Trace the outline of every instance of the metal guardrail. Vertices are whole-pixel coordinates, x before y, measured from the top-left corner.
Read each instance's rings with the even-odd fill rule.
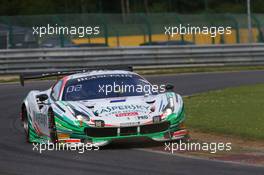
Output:
[[[134,47],[128,47],[110,48],[106,47],[94,48],[60,48],[38,49],[22,49],[0,50],[0,74],[16,74],[26,72],[59,71],[84,68],[96,66],[109,65],[131,65],[136,67],[136,69],[150,69],[174,67],[187,67],[218,66],[228,66],[251,65],[264,65],[264,44],[236,44],[234,45],[197,45],[175,46],[156,46]]]

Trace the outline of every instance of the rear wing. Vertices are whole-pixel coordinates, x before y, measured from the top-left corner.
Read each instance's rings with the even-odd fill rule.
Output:
[[[21,86],[24,86],[24,82],[27,80],[35,79],[48,78],[46,77],[65,76],[70,75],[78,73],[83,73],[92,71],[97,70],[120,70],[133,71],[133,67],[131,66],[102,66],[98,67],[98,66],[96,67],[83,69],[77,70],[62,71],[46,72],[40,72],[24,73],[20,75],[20,82]]]

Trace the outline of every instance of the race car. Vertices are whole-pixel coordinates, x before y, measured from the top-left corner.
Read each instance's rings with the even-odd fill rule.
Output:
[[[138,137],[147,137],[157,141],[167,141],[188,138],[188,131],[185,127],[184,122],[185,118],[183,101],[180,95],[173,92],[173,85],[164,85],[164,90],[158,93],[152,89],[153,85],[136,73],[132,72],[132,68],[113,68],[93,68],[97,70],[88,69],[79,71],[72,71],[24,74],[20,76],[21,84],[24,85],[24,80],[42,78],[53,76],[63,76],[50,88],[44,91],[34,90],[30,91],[23,101],[21,109],[21,118],[26,136],[27,142],[48,143],[88,143],[98,146],[102,146],[107,144],[114,140]],[[146,87],[149,87],[147,91],[141,90]],[[129,91],[123,87],[130,87]]]

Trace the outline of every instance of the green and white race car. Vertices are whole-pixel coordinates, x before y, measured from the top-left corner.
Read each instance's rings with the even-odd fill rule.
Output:
[[[58,143],[88,143],[99,146],[106,145],[114,139],[119,139],[139,137],[147,137],[157,141],[165,141],[181,139],[188,137],[188,132],[184,125],[185,118],[183,101],[180,95],[173,92],[173,85],[164,85],[164,91],[160,92],[154,92],[150,83],[145,79],[133,72],[125,70],[115,70],[103,70],[76,71],[23,75],[20,77],[23,84],[25,79],[30,79],[64,75],[64,77],[59,80],[50,88],[44,91],[33,90],[29,92],[22,104],[21,113],[21,117],[28,142],[47,143],[47,142]],[[148,90],[142,90],[148,86]]]

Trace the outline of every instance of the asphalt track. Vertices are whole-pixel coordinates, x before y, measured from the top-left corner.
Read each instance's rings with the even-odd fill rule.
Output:
[[[41,154],[36,151],[32,151],[33,145],[25,143],[23,130],[19,118],[20,103],[30,89],[44,89],[50,86],[51,82],[45,82],[36,82],[26,83],[25,87],[21,87],[17,84],[0,84],[0,109],[1,113],[0,122],[0,175],[9,174],[25,175],[36,174],[44,175],[51,174],[63,175],[68,174],[121,174],[132,175],[148,174],[161,175],[172,174],[193,175],[191,174],[202,175],[264,175],[264,168],[252,166],[247,166],[243,165],[180,157],[173,155],[168,155],[149,152],[136,149],[134,148],[143,148],[154,147],[161,144],[143,140],[142,142],[135,141],[115,142],[101,150],[97,151],[87,151],[83,154],[73,151],[47,151]],[[160,76],[148,76],[147,78],[154,83],[174,83],[176,91],[183,95],[188,95],[201,92],[228,87],[249,84],[264,83],[264,71],[249,71],[247,72],[218,73],[184,74],[180,75]]]

